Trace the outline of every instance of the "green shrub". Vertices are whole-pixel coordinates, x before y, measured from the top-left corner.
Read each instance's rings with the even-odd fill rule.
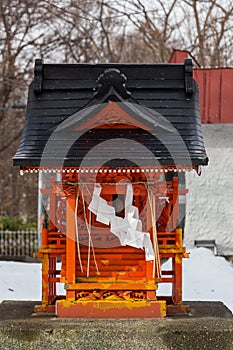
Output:
[[[22,230],[37,230],[37,223],[34,221],[30,219],[28,221],[24,222],[22,218],[18,217],[2,216],[0,216],[0,229],[3,230],[13,231]]]

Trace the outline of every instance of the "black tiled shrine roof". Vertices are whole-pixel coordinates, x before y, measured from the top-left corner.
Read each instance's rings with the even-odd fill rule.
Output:
[[[104,164],[115,166],[119,163],[125,166],[127,162],[142,166],[167,165],[190,166],[207,165],[208,161],[204,146],[200,118],[198,88],[192,76],[192,67],[190,59],[183,64],[49,64],[43,64],[41,60],[36,60],[34,81],[30,84],[29,91],[25,127],[19,147],[13,159],[14,165],[25,167],[52,166],[100,166]],[[129,128],[121,128],[119,123],[124,124],[129,124]],[[121,117],[127,122],[121,121]]]

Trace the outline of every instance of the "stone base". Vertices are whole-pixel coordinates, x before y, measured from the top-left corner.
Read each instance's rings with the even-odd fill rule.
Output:
[[[39,316],[44,314],[48,315],[55,316],[55,305],[43,305],[37,304],[39,305],[35,305],[34,309],[34,313],[33,316],[35,316],[39,315]]]
[[[154,319],[150,318],[124,319],[115,318],[101,319],[96,318],[70,319],[65,319],[52,317],[45,314],[35,317],[31,316],[34,310],[34,305],[40,303],[35,301],[5,301],[0,304],[0,349],[9,350],[26,350],[30,349],[43,350],[46,348],[53,350],[58,350],[62,349],[71,350],[75,349],[84,350],[101,350],[105,349],[114,350],[139,350],[143,349],[150,350],[187,350],[206,349],[233,350],[233,329],[232,314],[222,302],[185,302],[190,308],[190,314],[185,316],[176,316]]]

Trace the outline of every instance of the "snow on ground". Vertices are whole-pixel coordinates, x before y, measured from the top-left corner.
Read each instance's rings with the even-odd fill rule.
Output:
[[[41,263],[25,263],[9,261],[0,261],[0,300],[41,300],[41,289],[40,285],[41,279]]]
[[[228,262],[224,258],[214,256],[210,250],[203,248],[196,248],[190,251],[190,259],[183,259],[183,299],[191,301],[222,301],[233,313],[233,264]],[[25,263],[0,261],[0,301],[5,300],[41,300],[41,263]],[[159,288],[160,294],[168,294],[169,290],[169,286],[164,284]],[[170,262],[168,260],[163,266],[164,269],[169,269]]]
[[[222,257],[216,257],[210,250],[203,248],[197,248],[191,251],[190,258],[184,260],[184,275],[183,298],[185,300],[197,300],[202,301],[206,300],[213,301],[222,301],[233,313],[233,264],[227,261]]]

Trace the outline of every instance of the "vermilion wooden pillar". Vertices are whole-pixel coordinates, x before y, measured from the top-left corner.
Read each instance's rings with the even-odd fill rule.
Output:
[[[173,302],[176,306],[178,303],[178,305],[182,303],[182,258],[181,254],[175,254],[175,255],[172,259],[173,270],[174,274],[174,282],[172,288],[172,294]]]
[[[75,195],[68,195],[66,201],[66,205],[67,203],[66,210],[66,282],[69,286],[69,284],[74,284],[75,282],[76,270],[76,238],[75,231],[76,233],[75,218]],[[74,301],[75,299],[75,291],[67,290],[67,300]]]

